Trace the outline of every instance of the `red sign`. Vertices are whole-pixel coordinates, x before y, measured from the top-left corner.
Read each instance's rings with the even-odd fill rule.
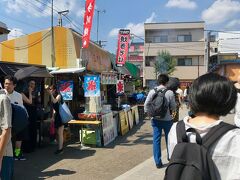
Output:
[[[116,65],[119,66],[123,66],[125,63],[127,59],[128,53],[129,44],[130,36],[130,30],[122,29],[119,30],[118,41],[118,46],[116,60]]]
[[[86,0],[85,10],[84,19],[84,28],[82,42],[82,48],[88,48],[90,39],[90,34],[92,25],[92,21],[94,12],[95,0]]]
[[[124,81],[122,80],[118,80],[116,86],[116,91],[118,92],[115,92],[119,94],[124,93]]]

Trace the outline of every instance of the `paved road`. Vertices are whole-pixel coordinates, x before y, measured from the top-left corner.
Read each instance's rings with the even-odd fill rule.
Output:
[[[150,180],[158,179],[162,179],[164,171],[164,169],[156,169],[152,157],[152,130],[149,120],[144,120],[130,132],[124,136],[118,138],[110,145],[104,148],[90,148],[82,150],[81,151],[78,143],[74,143],[66,146],[64,154],[57,156],[53,154],[56,146],[52,145],[39,149],[35,152],[27,155],[28,160],[24,162],[17,161],[15,164],[15,179],[18,180],[51,179],[56,179],[87,180],[108,180],[116,178],[119,180],[122,179],[152,179]],[[187,112],[185,108],[180,111],[180,116],[181,118],[185,116]],[[233,115],[230,115],[223,119],[231,122]],[[166,153],[164,150],[163,155],[163,162],[166,162]],[[165,148],[165,143],[163,143],[163,148]]]

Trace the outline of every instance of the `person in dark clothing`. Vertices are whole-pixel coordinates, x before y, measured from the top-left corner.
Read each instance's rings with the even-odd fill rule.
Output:
[[[28,84],[28,89],[22,93],[23,101],[24,105],[27,110],[29,117],[28,133],[29,137],[29,141],[25,141],[23,144],[24,150],[26,152],[32,152],[35,150],[37,141],[37,104],[39,103],[38,100],[37,92],[35,90],[36,84],[34,80],[30,80]]]
[[[56,155],[59,154],[63,153],[63,138],[64,124],[62,122],[61,115],[60,117],[59,110],[59,106],[60,104],[63,100],[61,95],[58,91],[56,86],[55,85],[51,85],[48,89],[48,92],[50,95],[51,100],[53,108],[52,118],[51,118],[54,123],[54,125],[57,130],[57,134],[58,148],[55,152]]]

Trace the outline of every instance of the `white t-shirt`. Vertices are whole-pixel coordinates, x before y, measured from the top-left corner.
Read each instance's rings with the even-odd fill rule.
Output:
[[[23,103],[22,95],[19,93],[15,91],[12,92],[14,93],[9,94],[5,89],[6,94],[10,100],[12,104],[18,105],[24,108]]]
[[[229,131],[225,134],[214,144],[210,150],[210,153],[215,164],[217,168],[216,169],[217,179],[220,180],[235,180],[240,179],[240,129],[234,129]],[[199,127],[197,127],[189,123],[188,122],[189,116],[188,116],[184,118],[185,127],[186,129],[190,128],[194,128],[198,131],[201,136],[202,137],[208,133],[211,128],[219,124],[223,120],[219,120],[211,124],[203,125]],[[169,156],[171,157],[174,148],[177,143],[176,126],[177,123],[174,123],[169,133],[168,138],[168,144]],[[188,134],[188,135],[190,142],[196,142],[196,138],[195,134],[191,133]]]
[[[178,93],[180,97],[183,97],[183,90],[179,88],[178,88],[176,92],[177,93]]]

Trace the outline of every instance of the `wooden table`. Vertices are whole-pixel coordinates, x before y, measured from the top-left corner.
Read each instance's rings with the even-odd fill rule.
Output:
[[[93,125],[100,126],[102,122],[101,121],[93,120],[92,121],[86,120],[72,120],[68,122],[68,124],[79,125],[81,126],[81,139],[80,137],[81,141],[81,145],[83,145],[83,125]]]

